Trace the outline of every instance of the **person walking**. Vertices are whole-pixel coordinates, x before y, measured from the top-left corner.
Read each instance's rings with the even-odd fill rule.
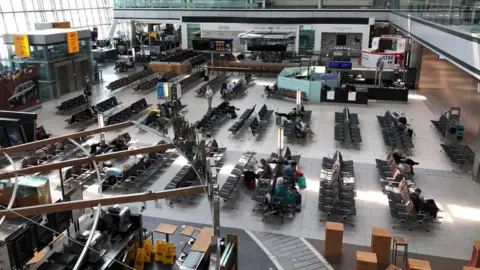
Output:
[[[210,85],[208,85],[207,88],[206,92],[206,96],[208,103],[208,112],[210,112],[212,108],[213,91]]]

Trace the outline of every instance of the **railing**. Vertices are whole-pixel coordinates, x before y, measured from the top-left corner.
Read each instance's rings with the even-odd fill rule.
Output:
[[[425,2],[426,3],[416,2],[410,2],[410,3],[396,6],[393,10],[400,13],[444,25],[456,30],[474,33],[480,33],[480,5],[469,6],[463,5],[455,5],[431,3]]]
[[[262,1],[254,0],[115,0],[114,5],[115,8],[236,8],[240,9],[247,8],[262,8]]]

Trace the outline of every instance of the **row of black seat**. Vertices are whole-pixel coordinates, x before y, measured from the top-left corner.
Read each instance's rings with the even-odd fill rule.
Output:
[[[228,104],[224,102],[223,101],[220,105],[212,109],[212,110],[202,117],[202,119],[198,121],[194,124],[195,128],[201,132],[202,133],[211,133],[214,129],[217,126],[226,118],[229,112]]]
[[[94,121],[97,117],[96,113],[99,112],[105,113],[105,112],[110,110],[116,107],[122,103],[119,103],[115,97],[112,97],[97,104],[91,108],[87,108],[81,111],[74,114],[69,118],[71,119],[66,119],[67,125],[71,125],[82,124],[88,122]]]
[[[475,155],[475,154],[471,148],[467,145],[466,144],[462,145],[459,141],[455,141],[450,144],[441,144],[441,146],[443,150],[447,155],[450,161],[455,165],[459,167],[462,167],[468,163],[472,164],[473,166]]]
[[[258,135],[263,134],[268,124],[268,121],[273,113],[273,110],[268,110],[266,105],[264,104],[260,110],[259,109],[258,115],[259,121],[256,116],[252,122],[251,121],[250,127],[252,134],[254,137],[258,138],[257,134]]]
[[[256,154],[255,152],[244,152],[237,163],[230,173],[230,174],[226,181],[222,186],[218,193],[220,198],[224,199],[226,202],[230,197],[233,191],[236,187],[240,179],[243,174],[243,171],[249,167],[252,160]]]
[[[209,81],[209,82],[198,89],[196,91],[197,95],[201,97],[205,97],[206,91],[209,84],[212,88],[212,90],[214,93],[221,88],[221,86],[228,78],[228,77],[225,73],[221,73],[214,78]]]
[[[297,96],[297,91],[283,88],[279,89],[276,84],[272,87],[267,89],[269,89],[270,90],[265,89],[264,94],[265,94],[267,98],[283,99],[285,98],[289,99],[296,100]],[[301,97],[302,101],[308,102],[308,98],[306,93],[302,91],[301,93]]]
[[[387,111],[384,116],[377,116],[377,119],[382,130],[382,135],[386,146],[391,148],[404,149],[406,150],[414,148],[414,145],[411,137],[408,133],[406,127],[402,130],[398,129],[396,125],[397,123],[393,117],[391,112]]]
[[[295,162],[297,165],[297,167],[300,163],[301,155],[292,155],[291,148],[290,150],[289,146],[286,146],[283,152],[284,153],[283,157],[281,157],[280,163],[284,164],[285,163]],[[279,157],[278,153],[272,152],[268,160],[267,159],[268,163],[279,163]]]
[[[246,93],[246,91],[250,82],[253,80],[253,77],[251,73],[247,73],[243,78],[236,82],[235,81],[232,90],[231,94],[230,92],[230,97],[233,98],[239,98],[243,97]]]
[[[383,190],[385,186],[395,181],[395,178],[401,177],[405,179],[408,186],[412,188],[415,184],[412,173],[403,173],[399,170],[395,160],[393,156],[393,152],[389,152],[385,160],[381,159],[375,159],[377,170],[380,177],[380,182]]]
[[[121,78],[110,83],[106,86],[106,88],[112,91],[131,84],[132,83],[136,81],[149,76],[153,74],[153,71],[150,69],[146,69],[148,70],[143,70],[133,74],[126,77]]]
[[[61,155],[66,155],[68,152],[78,147],[68,140],[64,142],[58,142],[51,144],[45,146],[35,152],[34,155],[23,158],[21,164],[21,168],[25,168],[30,167],[37,166],[49,160],[57,158]],[[87,136],[85,137],[76,138],[74,139],[77,143],[82,144],[93,136]]]
[[[114,188],[120,185],[126,189],[133,187],[139,188],[140,185],[144,182],[155,172],[164,166],[167,161],[166,158],[165,151],[160,151],[156,152],[151,152],[145,155],[140,157],[134,164],[132,164],[125,169],[124,170],[121,176],[112,176],[108,179],[105,179],[102,185],[102,189],[104,190],[110,187]],[[156,145],[164,144],[166,142],[163,140]]]
[[[350,112],[348,107],[345,107],[342,112],[335,112],[335,122],[336,124],[340,124],[344,123],[347,118],[349,119],[350,123],[354,125],[360,125],[358,115],[357,113],[352,113]]]
[[[355,146],[363,141],[361,136],[360,129],[358,126],[359,123],[357,114],[351,114],[348,108],[346,106],[341,114],[336,111],[335,118],[334,139],[342,144],[347,147],[351,145]],[[349,117],[353,116],[353,118]]]
[[[180,170],[170,182],[166,185],[165,190],[168,190],[180,188],[191,186],[197,179],[197,177],[193,168],[191,165],[187,164]]]
[[[446,136],[447,130],[448,121],[447,117],[443,114],[442,114],[439,119],[438,121],[434,120],[431,120],[431,122],[433,125],[440,133],[443,137]]]
[[[207,54],[202,54],[194,56],[187,60],[190,64],[191,67],[194,67],[204,62],[208,59],[209,55]]]
[[[197,84],[197,81],[201,79],[203,74],[201,71],[198,71],[185,78],[179,82],[177,83],[180,84],[182,87],[182,94],[187,92],[193,86]]]
[[[148,80],[141,82],[138,84],[133,88],[134,92],[145,91],[153,89],[155,89],[159,79],[156,77],[155,77]],[[168,72],[162,75],[168,81],[173,78],[177,76],[177,73],[173,72]]]
[[[255,104],[252,108],[246,109],[236,122],[227,130],[233,134],[236,134],[244,125],[247,120],[248,120],[255,110],[256,106]]]
[[[97,155],[105,153],[116,152],[125,150],[129,149],[127,144],[131,141],[131,137],[129,133],[127,132],[126,132],[115,137],[115,138],[108,142],[103,145],[101,144],[96,144],[90,145],[90,154]]]
[[[200,54],[190,50],[176,50],[176,51],[164,57],[160,57],[159,61],[164,62],[182,62],[188,60],[188,59],[196,56]]]
[[[119,123],[124,122],[136,116],[147,108],[151,106],[151,104],[147,104],[145,98],[143,98],[135,102],[128,107],[120,111],[109,117],[107,121],[107,125],[110,125]]]
[[[67,113],[72,111],[80,107],[82,107],[86,105],[87,104],[87,100],[84,94],[77,96],[68,100],[62,102],[61,105],[56,107],[58,113]]]

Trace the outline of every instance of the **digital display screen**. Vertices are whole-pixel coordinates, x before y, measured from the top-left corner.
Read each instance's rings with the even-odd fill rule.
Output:
[[[232,40],[230,39],[219,39],[199,38],[195,38],[193,39],[192,40],[192,48],[195,50],[201,50],[220,51],[224,51],[231,52],[232,50]]]
[[[329,68],[332,69],[350,70],[352,69],[352,63],[350,62],[329,62]]]
[[[22,135],[19,127],[9,126],[5,126],[5,127],[10,145],[13,146],[19,145],[24,143],[23,137]]]
[[[117,45],[117,53],[122,54],[126,54],[128,50],[127,47],[127,45],[123,45],[119,44],[121,45]]]
[[[336,45],[339,46],[343,46],[347,45],[347,35],[338,35],[337,33],[336,40]]]

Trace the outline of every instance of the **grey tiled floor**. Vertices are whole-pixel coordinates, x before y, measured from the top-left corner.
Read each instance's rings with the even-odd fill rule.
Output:
[[[394,231],[394,234],[407,236],[412,242],[411,251],[423,254],[433,254],[449,258],[467,259],[471,253],[472,240],[480,238],[480,196],[480,187],[468,175],[452,173],[452,168],[445,154],[440,152],[440,140],[436,130],[430,127],[430,120],[436,118],[427,107],[422,99],[412,98],[408,104],[372,103],[367,107],[350,106],[351,111],[359,114],[363,143],[360,150],[352,149],[340,149],[345,159],[352,159],[357,165],[356,171],[357,193],[357,215],[353,220],[355,227],[346,229],[344,239],[346,243],[366,246],[370,244],[371,226],[390,227],[395,221],[389,215],[386,196],[382,194],[374,166],[374,159],[385,156],[386,150],[382,142],[381,133],[376,120],[376,115],[383,114],[388,109],[407,113],[407,118],[413,118],[412,126],[416,134],[413,140],[416,147],[412,157],[420,163],[416,172],[416,183],[424,192],[426,197],[434,198],[444,211],[442,223],[427,233],[418,229],[411,232],[404,230]],[[241,189],[235,191],[230,201],[222,203],[221,222],[222,226],[281,234],[296,237],[300,236],[317,239],[324,239],[325,235],[324,223],[319,222],[320,214],[317,209],[320,165],[321,157],[333,154],[336,149],[333,137],[334,113],[342,110],[344,106],[309,104],[305,108],[313,111],[311,126],[316,135],[313,141],[308,142],[304,145],[290,145],[293,153],[302,155],[300,167],[305,173],[308,184],[307,190],[301,191],[303,198],[303,211],[283,224],[273,222],[269,224],[262,223],[260,214],[251,211],[255,205],[248,192]],[[272,121],[263,139],[257,141],[250,139],[247,129],[237,139],[229,139],[228,127],[233,124],[234,120],[227,120],[215,135],[220,144],[228,147],[228,154],[219,179],[221,185],[243,151],[254,151],[258,153],[257,159],[269,155],[276,147],[276,130]],[[155,207],[155,202],[149,202],[144,215],[178,220],[184,222],[211,223],[210,211],[206,198],[202,194],[191,204],[179,203],[170,208],[165,205],[160,209]],[[287,113],[295,104],[288,101],[265,99],[261,97],[264,84],[272,83],[273,79],[257,78],[245,98],[231,101],[233,105],[243,110],[256,104],[261,107],[264,103],[271,109]],[[63,128],[65,116],[55,115],[55,107],[68,97],[63,98],[46,103],[38,112],[39,118],[38,122],[56,135],[68,134],[74,130]],[[182,102],[189,105],[184,114],[187,119],[192,122],[199,120],[207,108],[206,100],[195,97],[194,88],[182,97]],[[146,190],[162,190],[185,161],[181,159],[145,186]],[[132,94],[131,88],[116,90],[113,94],[127,106],[144,96],[151,105],[157,103],[154,91],[146,95]],[[129,131],[132,136],[132,147],[149,145],[160,140],[154,134],[139,132],[137,128],[128,128],[121,132]],[[107,94],[102,87],[119,75],[104,72],[106,82],[94,91],[94,100],[98,102],[106,98]],[[94,185],[85,191],[84,198],[98,197],[97,189]],[[52,188],[59,182],[58,175],[50,178]],[[105,137],[110,140],[120,132],[108,132]],[[214,106],[219,104],[220,100],[217,93],[213,101]],[[110,196],[123,192],[115,190],[115,193],[108,192],[103,196]],[[57,197],[60,192],[56,189],[51,192]],[[80,94],[72,93],[69,97]]]

